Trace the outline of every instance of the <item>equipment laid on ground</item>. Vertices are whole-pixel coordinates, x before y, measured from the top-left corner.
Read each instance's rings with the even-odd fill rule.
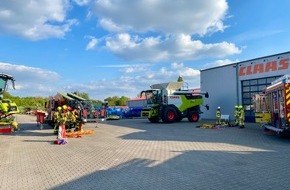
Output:
[[[266,88],[265,93],[265,99],[262,101],[265,101],[266,105],[266,113],[269,113],[270,117],[268,122],[267,123],[263,125],[265,129],[265,131],[270,131],[275,133],[281,136],[288,135],[290,134],[290,75],[284,75],[271,83],[271,85]]]
[[[224,123],[220,124],[208,124],[204,123],[204,124],[199,125],[201,126],[195,126],[198,128],[213,129],[223,129],[230,126],[227,125],[229,124],[222,124]]]
[[[84,131],[69,132],[66,133],[66,137],[71,138],[76,138],[74,137],[80,138],[83,136],[81,135],[88,134],[94,134],[94,130],[82,130]]]
[[[4,93],[7,89],[8,85],[8,81],[11,81],[13,89],[15,89],[14,79],[12,76],[8,75],[2,73],[1,75],[0,73],[0,133],[3,132],[11,132],[18,129],[18,125],[13,115],[19,113],[18,107],[17,107],[16,103],[8,99],[4,99],[3,96]]]
[[[171,82],[167,83],[156,84],[152,85],[150,90],[146,90],[141,92],[140,97],[145,96],[147,100],[147,105],[142,109],[141,114],[141,118],[148,118],[149,121],[155,123],[161,120],[166,123],[171,123],[175,122],[180,121],[184,118],[187,117],[190,122],[196,122],[199,120],[201,112],[200,107],[203,103],[203,94],[207,99],[209,96],[208,92],[197,92],[191,91],[187,89],[183,89],[183,82]],[[207,110],[210,108],[206,105]]]

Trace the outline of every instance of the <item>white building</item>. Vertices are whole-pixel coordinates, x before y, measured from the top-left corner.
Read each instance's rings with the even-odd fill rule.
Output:
[[[246,122],[254,122],[255,120],[252,102],[253,95],[259,93],[269,85],[276,79],[286,74],[290,74],[289,60],[290,58],[290,52],[283,53],[267,56],[245,61],[235,63],[223,66],[201,70],[201,90],[209,93],[209,99],[204,99],[206,104],[210,106],[210,110],[202,109],[203,113],[202,117],[206,119],[215,119],[216,108],[220,105],[222,114],[230,115],[231,120],[234,118],[234,105],[243,105],[245,109]]]
[[[131,108],[138,107],[144,107],[148,104],[147,103],[146,97],[135,97],[137,98],[133,98],[127,101],[126,104],[127,106]]]

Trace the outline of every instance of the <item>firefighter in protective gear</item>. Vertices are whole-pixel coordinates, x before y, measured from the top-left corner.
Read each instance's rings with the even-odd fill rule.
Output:
[[[244,127],[245,113],[242,105],[240,105],[239,108],[239,126],[240,128],[244,128],[245,126]]]
[[[61,117],[62,111],[62,107],[60,106],[58,106],[57,109],[56,113],[55,111],[53,115],[54,129],[54,134],[57,134],[58,132],[59,122],[58,124],[59,120],[60,115]]]
[[[66,130],[65,126],[67,119],[66,109],[63,109],[68,107],[64,106],[62,107],[62,111],[59,118],[58,119],[58,125],[59,123],[58,132],[58,141],[61,143],[59,144],[64,143],[65,145]]]
[[[216,124],[220,125],[221,123],[221,116],[220,107],[218,107],[216,113]]]
[[[239,118],[240,112],[239,111],[239,107],[237,104],[235,107],[234,118],[235,116],[235,126],[238,126],[239,124]]]
[[[82,126],[83,122],[81,118],[82,118],[81,115],[81,111],[79,109],[75,109],[72,111],[75,118],[75,130],[73,131],[80,131],[82,130]]]
[[[18,130],[18,123],[14,121],[11,123],[11,126],[13,126],[13,128],[15,131]]]
[[[76,120],[76,116],[74,114],[73,110],[69,105],[67,108],[67,118],[66,125],[69,130],[75,126]]]

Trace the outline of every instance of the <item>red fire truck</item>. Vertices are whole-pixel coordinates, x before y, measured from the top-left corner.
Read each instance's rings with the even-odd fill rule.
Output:
[[[267,87],[265,93],[266,99],[268,106],[268,110],[270,114],[270,121],[269,123],[264,125],[266,131],[272,131],[276,133],[281,136],[289,135],[290,133],[290,75],[284,75],[271,83],[271,85]]]

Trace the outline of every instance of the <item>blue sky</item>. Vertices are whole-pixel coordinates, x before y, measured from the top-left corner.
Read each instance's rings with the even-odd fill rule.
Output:
[[[255,0],[237,1],[229,0],[103,0],[0,0],[0,72],[14,76],[16,83],[16,90],[9,89],[10,94],[23,97],[28,96],[52,96],[59,92],[70,92],[74,91],[85,92],[93,99],[103,100],[111,96],[125,96],[133,98],[141,91],[149,88],[151,84],[175,81],[181,75],[191,88],[198,88],[200,84],[200,69],[203,69],[289,51],[290,37],[289,11],[290,5],[290,0],[269,1]]]

